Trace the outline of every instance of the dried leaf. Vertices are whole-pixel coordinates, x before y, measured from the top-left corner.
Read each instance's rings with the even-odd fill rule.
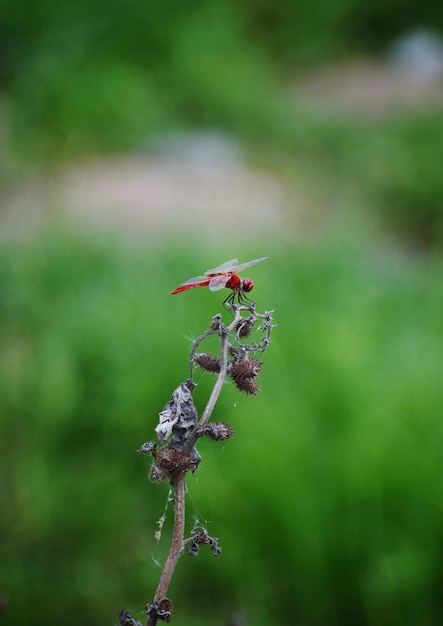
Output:
[[[159,413],[159,423],[155,430],[160,443],[164,441],[174,432],[179,440],[183,439],[183,435],[195,426],[197,422],[197,411],[194,404],[192,396],[192,391],[195,386],[191,381],[187,380],[173,391],[172,398],[165,406],[162,412]]]

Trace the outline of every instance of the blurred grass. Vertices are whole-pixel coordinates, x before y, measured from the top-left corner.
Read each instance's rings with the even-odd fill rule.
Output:
[[[233,611],[245,611],[253,624],[284,623],[432,626],[442,620],[440,585],[442,577],[443,505],[439,480],[442,439],[442,264],[440,258],[404,257],[356,243],[320,247],[287,247],[268,242],[268,249],[241,252],[241,258],[266,253],[272,259],[254,272],[259,309],[275,308],[276,329],[263,371],[261,392],[256,398],[241,396],[231,385],[225,387],[214,418],[232,422],[237,436],[226,445],[200,444],[203,461],[195,478],[189,477],[188,524],[203,520],[225,549],[217,559],[203,551],[197,559],[182,558],[169,592],[176,605],[176,622],[223,624]],[[211,293],[198,290],[169,299],[168,291],[198,267],[217,264],[216,251],[199,246],[199,260],[189,248],[154,245],[142,250],[110,240],[52,231],[36,242],[3,243],[0,252],[0,382],[1,518],[0,591],[9,601],[6,623],[114,624],[119,608],[130,607],[136,616],[153,593],[161,570],[154,563],[165,558],[170,531],[171,511],[159,546],[152,537],[166,502],[167,486],[149,484],[147,462],[134,452],[142,442],[153,438],[157,415],[178,383],[186,377],[189,339],[203,331],[222,303]],[[202,408],[206,385],[203,374],[195,397]]]

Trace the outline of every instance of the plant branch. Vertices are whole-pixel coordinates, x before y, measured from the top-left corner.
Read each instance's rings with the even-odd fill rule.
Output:
[[[270,334],[273,327],[271,313],[256,313],[253,301],[248,307],[243,304],[232,304],[230,309],[234,317],[228,326],[223,325],[221,313],[214,316],[208,330],[201,334],[193,343],[190,355],[190,377],[175,389],[170,400],[159,414],[159,423],[156,429],[159,444],[150,442],[142,445],[139,452],[152,455],[154,462],[149,473],[151,480],[158,482],[169,480],[173,492],[174,516],[171,544],[152,603],[145,606],[148,617],[147,626],[156,626],[159,620],[169,622],[172,616],[173,604],[166,596],[179,558],[184,550],[195,557],[201,544],[209,544],[214,555],[219,554],[218,539],[209,535],[204,527],[194,527],[190,539],[185,540],[185,504],[186,472],[197,470],[201,457],[195,446],[199,438],[205,436],[217,441],[229,439],[234,435],[233,427],[223,422],[209,422],[228,374],[239,390],[249,394],[256,394],[259,390],[256,380],[263,363],[255,357],[257,352],[265,352],[270,342]],[[217,378],[200,419],[191,394],[197,384],[193,380],[195,363],[210,373],[217,373]],[[220,358],[207,353],[197,354],[197,350],[203,340],[212,335],[220,336]],[[121,626],[140,624],[132,619],[128,611],[122,611],[120,621]],[[255,328],[262,337],[258,344],[252,340],[249,344],[244,341]],[[242,316],[242,311],[249,311],[249,316]]]
[[[171,484],[174,494],[174,524],[171,545],[162,573],[154,598],[154,602],[160,602],[166,595],[178,560],[183,549],[184,543],[185,517],[185,472],[181,471],[171,478]],[[155,615],[151,615],[147,622],[147,626],[156,626],[157,620],[158,619]]]
[[[221,337],[220,358],[220,371],[205,408],[199,421],[197,426],[187,439],[186,449],[189,451],[194,445],[198,438],[198,429],[205,425],[209,421],[226,379],[227,373],[227,355],[229,342],[228,341],[229,334],[235,329],[241,317],[240,311],[247,307],[236,306],[234,318],[230,325],[226,328],[222,326],[219,332]]]

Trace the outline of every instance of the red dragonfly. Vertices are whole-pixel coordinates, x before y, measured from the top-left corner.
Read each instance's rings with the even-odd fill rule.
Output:
[[[204,275],[191,278],[182,284],[176,289],[170,292],[170,294],[176,294],[187,290],[198,287],[208,286],[211,291],[219,291],[225,287],[231,289],[232,293],[227,297],[224,303],[234,304],[236,298],[239,303],[245,300],[249,300],[245,294],[250,292],[254,288],[254,283],[248,278],[241,279],[238,273],[251,266],[268,259],[268,257],[263,257],[239,265],[239,259],[233,259],[226,262],[213,269],[207,270]]]

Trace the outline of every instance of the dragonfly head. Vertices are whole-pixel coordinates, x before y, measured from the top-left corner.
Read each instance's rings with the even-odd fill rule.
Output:
[[[254,285],[253,281],[247,278],[241,280],[240,287],[241,291],[248,293],[253,289]]]

